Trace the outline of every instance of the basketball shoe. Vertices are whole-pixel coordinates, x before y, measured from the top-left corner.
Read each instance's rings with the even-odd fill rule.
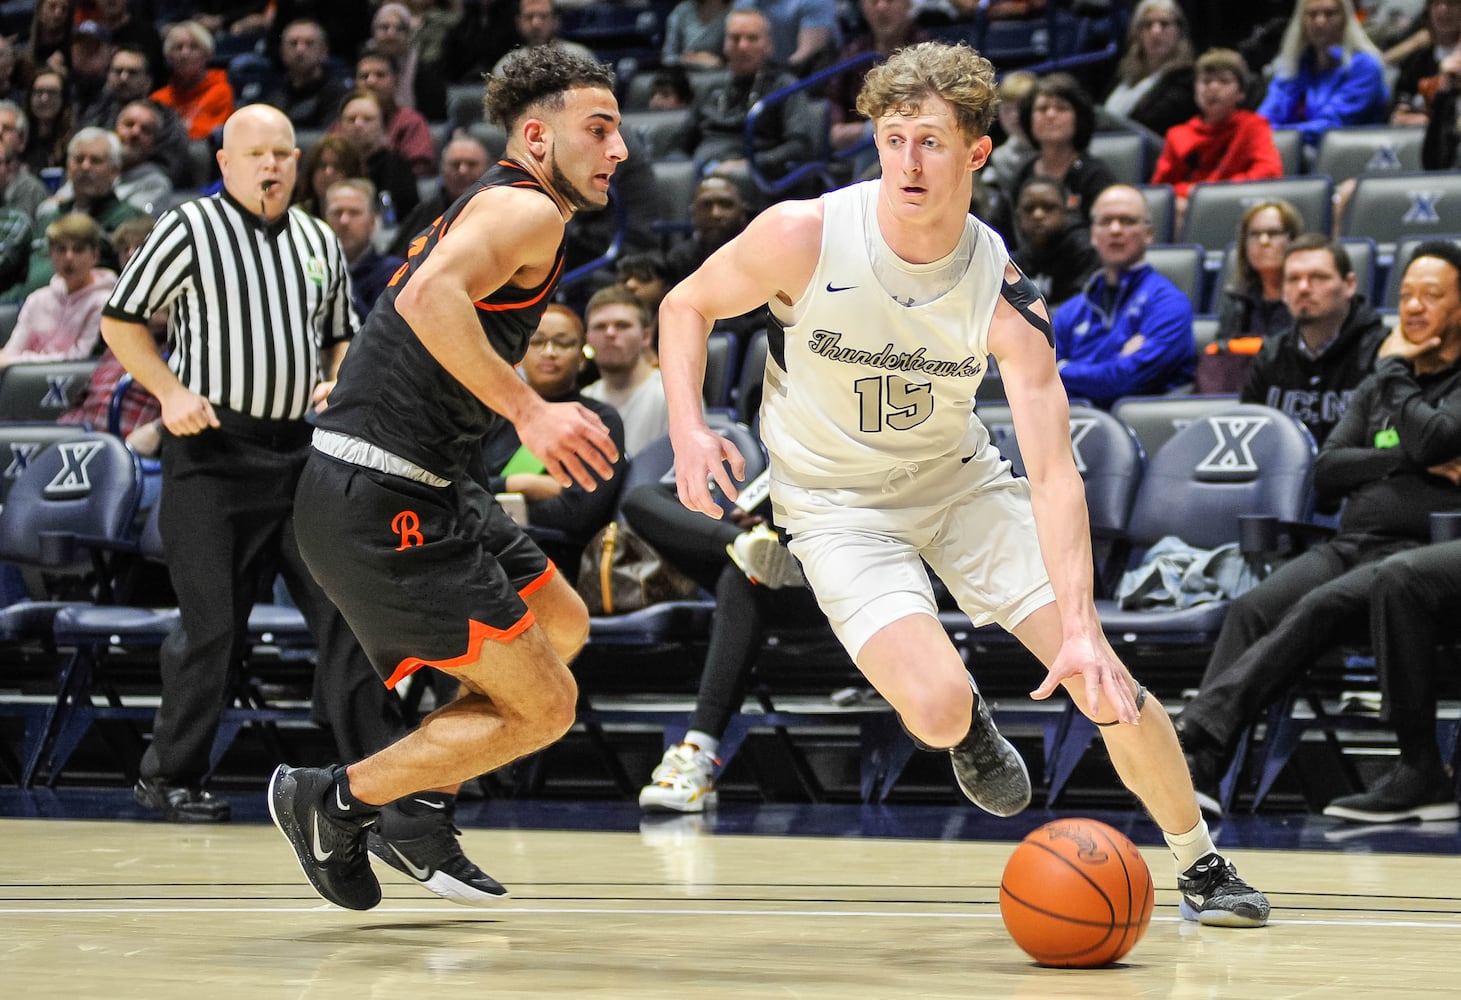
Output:
[[[752,582],[770,589],[805,586],[805,578],[797,561],[772,528],[764,524],[760,524],[738,535],[726,549],[730,557]]]
[[[1408,763],[1400,763],[1370,791],[1337,798],[1323,810],[1324,815],[1362,823],[1387,823],[1411,820],[1429,821],[1454,820],[1461,816],[1452,780],[1439,768],[1430,774]]]
[[[465,856],[459,841],[460,831],[454,823],[455,799],[448,796],[416,797],[417,802],[431,811],[422,815],[407,815],[396,803],[383,808],[379,822],[367,834],[367,847],[370,854],[390,867],[420,883],[431,892],[449,901],[464,905],[487,905],[507,899],[509,891]]]
[[[1270,905],[1266,897],[1241,879],[1233,863],[1214,853],[1208,853],[1178,877],[1178,887],[1181,894],[1180,912],[1184,919],[1211,926],[1238,927],[1260,927],[1266,924],[1270,913]]]
[[[334,771],[327,768],[294,768],[281,764],[272,775],[268,791],[268,802],[273,821],[292,846],[304,873],[318,893],[328,901],[347,909],[367,910],[377,905],[381,898],[380,885],[370,867],[365,849],[366,834],[377,819],[376,815],[353,820],[336,820],[324,809],[324,796],[334,785]]]
[[[713,781],[715,770],[720,763],[716,758],[691,744],[682,743],[667,749],[660,763],[651,774],[652,783],[641,789],[639,803],[643,810],[687,813],[699,813],[716,806],[718,798]]]
[[[1016,749],[996,728],[983,697],[975,690],[973,712],[970,729],[963,741],[949,750],[955,776],[961,790],[974,804],[996,816],[1006,817],[1016,815],[1030,804],[1032,789],[1025,763]]]

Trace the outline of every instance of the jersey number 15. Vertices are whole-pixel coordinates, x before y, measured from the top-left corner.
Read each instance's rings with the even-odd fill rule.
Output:
[[[859,379],[854,382],[854,389],[859,397],[860,431],[876,434],[886,427],[900,431],[908,430],[926,421],[932,414],[934,402],[930,385],[911,382],[899,375],[891,374],[882,377],[876,376]]]

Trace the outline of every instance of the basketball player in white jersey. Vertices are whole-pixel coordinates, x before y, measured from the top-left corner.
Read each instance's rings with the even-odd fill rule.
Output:
[[[1270,906],[1212,846],[1174,730],[1165,710],[1136,683],[1105,640],[1092,598],[1092,555],[1083,488],[1070,448],[1067,398],[1057,374],[1047,310],[1032,284],[1012,265],[999,235],[968,214],[973,176],[991,153],[986,132],[995,108],[993,68],[969,47],[927,42],[901,50],[867,74],[857,109],[873,121],[883,177],[806,201],[773,205],[668,295],[661,306],[661,355],[679,495],[685,506],[719,517],[708,483],[736,495],[722,462],[739,477],[745,462],[735,447],[708,428],[699,405],[711,322],[769,303],[774,318],[760,418],[771,461],[773,511],[843,646],[923,749],[948,749],[960,787],[972,801],[996,815],[1012,815],[1028,805],[1032,789],[1021,757],[1000,734],[936,615],[925,559],[976,624],[995,622],[1012,632],[1049,670],[1032,697],[1045,698],[1061,685],[1099,726],[1119,774],[1161,827],[1177,861],[1183,916],[1208,924],[1249,927],[1265,924]],[[974,412],[975,392],[991,352],[1004,379],[1029,478],[1013,479]]]

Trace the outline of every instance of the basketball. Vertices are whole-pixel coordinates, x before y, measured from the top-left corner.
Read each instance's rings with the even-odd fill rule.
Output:
[[[1149,869],[1133,843],[1120,832],[1101,822],[1081,817],[1050,822],[1030,833],[1013,852],[1003,871],[999,896],[1002,919],[1014,941],[1040,965],[1059,967],[1095,967],[1111,964],[1126,955],[1147,930],[1152,914],[1155,893]]]

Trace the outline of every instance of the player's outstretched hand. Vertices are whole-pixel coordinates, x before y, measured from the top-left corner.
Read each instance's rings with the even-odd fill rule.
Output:
[[[1065,639],[1043,682],[1030,696],[1040,701],[1048,697],[1063,683],[1079,676],[1084,678],[1085,713],[1094,720],[1109,714],[1102,711],[1104,705],[1123,723],[1138,724],[1141,717],[1136,705],[1136,687],[1128,672],[1114,656],[1103,641],[1087,637]]]
[[[674,460],[678,497],[684,506],[718,520],[724,513],[711,494],[709,483],[713,480],[728,499],[734,500],[738,496],[737,481],[744,481],[746,461],[734,444],[709,428],[703,426],[673,436]]]
[[[521,443],[544,464],[547,473],[565,489],[576,483],[591,492],[597,490],[599,479],[609,480],[619,453],[606,426],[595,413],[576,402],[544,403],[516,425]],[[599,476],[598,480],[589,472],[590,468]]]

